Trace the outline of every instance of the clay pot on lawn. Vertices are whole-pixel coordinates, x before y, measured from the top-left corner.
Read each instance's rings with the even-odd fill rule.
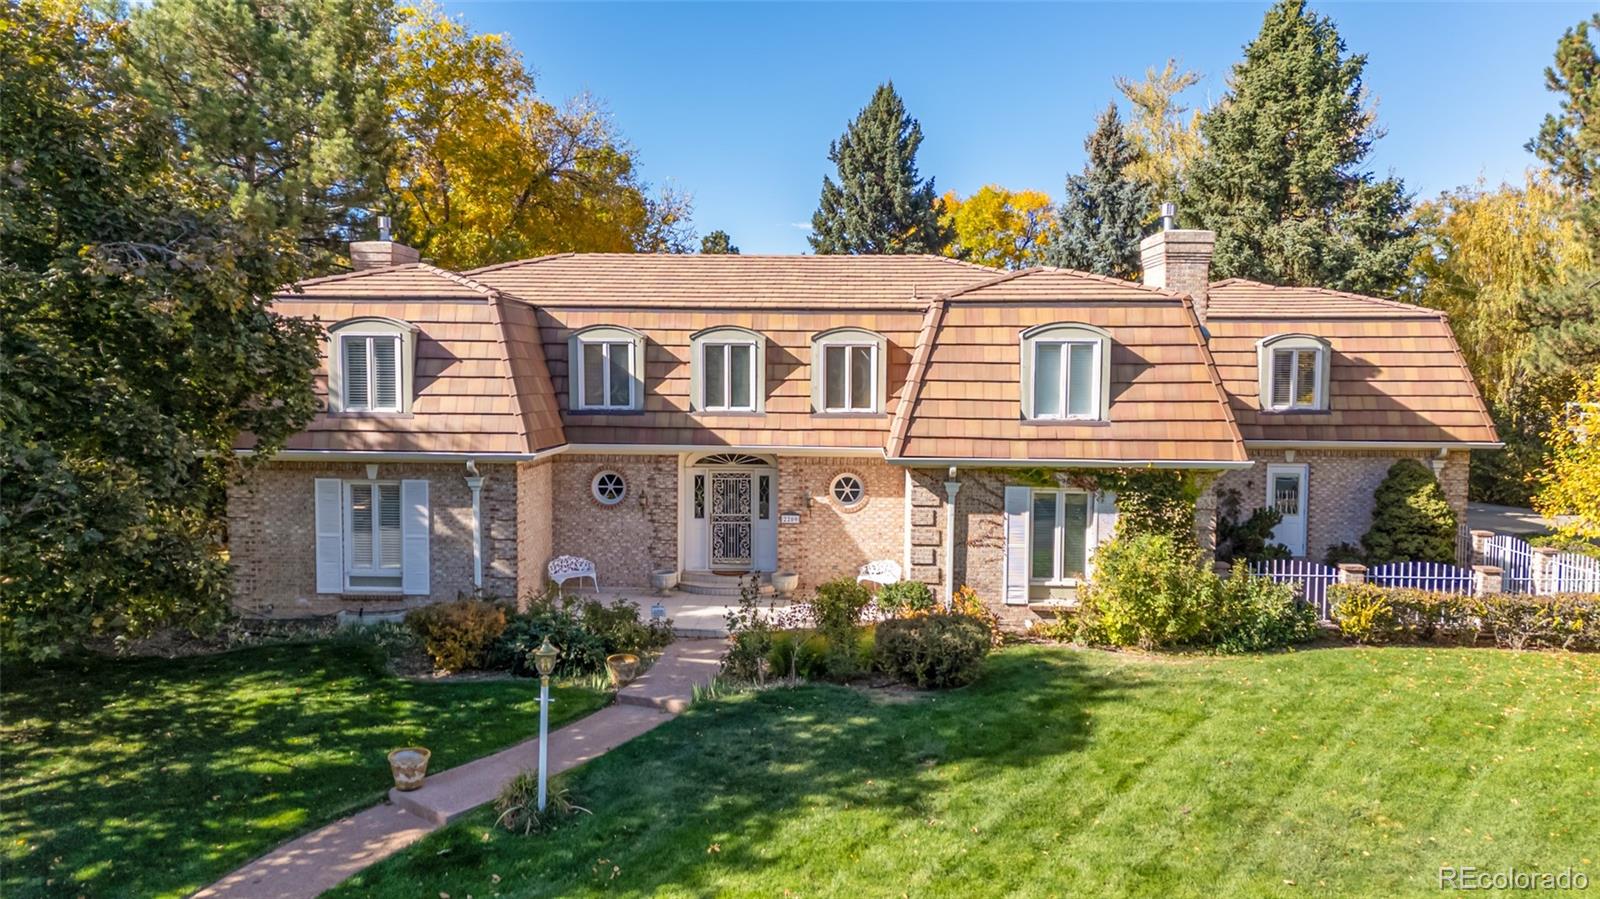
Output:
[[[630,653],[618,653],[610,655],[606,658],[606,665],[612,684],[617,687],[624,686],[637,675],[639,664],[639,659],[637,655]]]
[[[421,747],[405,747],[389,752],[388,757],[396,787],[399,791],[410,791],[418,789],[423,785],[431,753],[428,749]]]

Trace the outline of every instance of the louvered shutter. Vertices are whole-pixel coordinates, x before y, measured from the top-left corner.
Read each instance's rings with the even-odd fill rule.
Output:
[[[1112,492],[1101,492],[1094,495],[1094,503],[1093,508],[1095,545],[1090,548],[1087,577],[1092,580],[1094,572],[1095,562],[1094,555],[1096,550],[1110,540],[1114,534],[1118,518],[1118,511],[1116,505],[1116,494]]]
[[[401,529],[403,553],[402,564],[402,593],[406,595],[430,595],[430,551],[429,542],[431,522],[427,481],[418,479],[401,481]]]
[[[372,407],[377,410],[390,411],[400,411],[399,392],[399,339],[380,337],[372,339],[373,373],[374,378]]]
[[[316,591],[320,594],[337,594],[343,592],[343,561],[342,482],[337,479],[317,478],[314,482],[314,514]]]
[[[1003,593],[1005,604],[1024,604],[1028,603],[1029,575],[1028,518],[1031,493],[1029,487],[1009,486],[1005,488],[1005,556]]]
[[[1292,380],[1294,369],[1294,352],[1287,350],[1273,351],[1272,358],[1271,392],[1270,405],[1275,408],[1288,407],[1292,397]]]
[[[371,408],[369,365],[366,339],[361,337],[349,337],[342,340],[343,369],[342,398],[344,410],[363,410]]]

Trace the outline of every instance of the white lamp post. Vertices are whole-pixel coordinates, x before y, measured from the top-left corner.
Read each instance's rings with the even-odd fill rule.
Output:
[[[538,771],[537,808],[541,813],[546,809],[547,793],[547,760],[549,681],[550,676],[560,655],[559,650],[551,644],[547,635],[541,644],[533,653],[536,667],[540,677],[540,705]]]

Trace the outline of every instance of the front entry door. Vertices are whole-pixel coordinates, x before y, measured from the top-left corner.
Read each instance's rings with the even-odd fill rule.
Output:
[[[710,561],[713,568],[751,569],[753,561],[753,478],[750,472],[715,472],[711,473],[710,534]]]
[[[1307,518],[1307,466],[1299,464],[1274,464],[1267,467],[1267,505],[1278,510],[1282,517],[1280,523],[1274,528],[1272,539],[1286,547],[1292,556],[1303,557],[1306,552]]]

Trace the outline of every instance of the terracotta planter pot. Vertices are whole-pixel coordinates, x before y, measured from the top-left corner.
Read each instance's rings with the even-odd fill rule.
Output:
[[[388,757],[396,787],[399,791],[411,791],[420,788],[424,782],[427,768],[431,755],[430,750],[422,747],[405,747],[389,752]]]
[[[798,584],[798,573],[791,571],[777,571],[772,574],[771,582],[775,592],[782,596],[788,596],[795,590]]]
[[[628,683],[637,675],[639,663],[637,655],[630,653],[620,653],[607,656],[606,663],[609,676],[614,686],[620,687]]]

